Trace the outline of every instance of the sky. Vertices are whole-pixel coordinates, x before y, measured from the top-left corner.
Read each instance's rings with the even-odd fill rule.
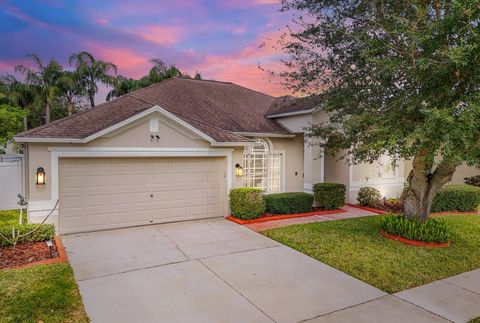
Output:
[[[111,61],[118,66],[118,74],[129,77],[138,78],[148,73],[151,58],[160,58],[168,64],[174,64],[183,71],[193,75],[199,70],[203,78],[232,82],[275,96],[290,94],[277,80],[271,80],[268,73],[258,68],[259,65],[267,70],[279,71],[283,68],[280,60],[283,54],[274,48],[276,42],[292,19],[289,14],[280,12],[280,0],[152,0],[79,0],[75,1],[45,0],[20,1],[0,0],[0,74],[13,73],[14,65],[30,62],[26,55],[33,53],[39,55],[44,62],[54,58],[67,67],[70,53],[86,50],[98,58]]]

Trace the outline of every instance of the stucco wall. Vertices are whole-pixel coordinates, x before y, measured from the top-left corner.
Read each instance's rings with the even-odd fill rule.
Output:
[[[464,164],[457,168],[453,176],[451,183],[454,184],[463,184],[464,182],[464,178],[467,177],[473,176],[480,175],[480,169],[478,168],[471,167]],[[412,168],[412,161],[407,159],[404,163],[405,167],[405,171],[404,175],[406,180]]]

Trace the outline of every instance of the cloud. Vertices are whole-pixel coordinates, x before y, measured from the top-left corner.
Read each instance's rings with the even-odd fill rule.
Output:
[[[146,40],[160,45],[167,46],[171,46],[179,42],[181,37],[182,32],[180,28],[175,26],[165,26],[149,25],[147,26],[142,26],[139,31],[136,32],[139,36]]]

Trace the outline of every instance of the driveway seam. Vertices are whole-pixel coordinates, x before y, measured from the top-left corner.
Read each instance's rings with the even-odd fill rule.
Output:
[[[187,256],[183,250],[180,247],[177,243],[177,242],[172,239],[167,233],[163,232],[160,228],[160,226],[155,226],[155,229],[160,233],[166,236],[175,246],[182,254],[186,259],[191,260],[191,258]]]
[[[450,282],[445,280],[441,280],[438,282],[442,282],[446,284],[451,285],[466,291],[469,292],[474,293],[472,294],[480,295],[480,293],[469,289],[462,286],[460,286],[452,282]],[[456,277],[454,276],[453,276],[451,277]]]
[[[254,303],[250,300],[243,294],[229,283],[218,274],[210,268],[204,263],[199,259],[195,260],[200,263],[202,265],[209,271],[217,277],[222,281],[246,300],[252,305],[256,308],[273,322],[277,322],[270,316],[261,309]]]
[[[394,294],[391,295],[405,302],[415,306],[428,312],[432,314],[453,323],[456,321],[453,321],[441,315],[423,307],[417,304],[402,298]]]
[[[149,266],[137,268],[120,272],[102,275],[90,278],[84,279],[74,279],[78,282],[82,282],[84,281],[93,280],[99,278],[103,278],[116,275],[128,273],[137,271],[142,270],[144,270],[158,267],[171,265],[175,264],[186,263],[184,262],[194,261],[191,259],[187,259],[185,260],[179,261],[166,263],[162,264]]]
[[[379,297],[369,300],[359,303],[342,308],[329,312],[322,314],[321,314],[299,321],[299,323],[301,322],[305,322],[328,315],[338,312],[344,311],[344,310],[365,304],[382,298],[385,297],[389,296],[388,293],[387,295],[383,295]]]
[[[261,250],[265,249],[276,248],[283,246],[281,245],[274,245],[272,246],[262,247],[258,248],[236,251],[209,256],[194,258],[191,260],[200,260],[218,257],[230,255],[233,255],[248,252]]]

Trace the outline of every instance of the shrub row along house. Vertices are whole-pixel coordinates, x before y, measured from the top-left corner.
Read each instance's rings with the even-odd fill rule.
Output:
[[[189,79],[176,77],[126,95],[88,110],[17,135],[14,140],[24,145],[26,165],[25,174],[30,221],[41,221],[59,201],[58,208],[49,220],[53,221],[61,234],[130,226],[228,215],[228,192],[235,187],[259,187],[267,193],[311,191],[313,183],[332,182],[346,184],[347,200],[354,203],[360,187],[368,185],[379,189],[384,196],[398,196],[403,189],[408,163],[393,168],[387,155],[374,164],[351,165],[334,157],[323,157],[318,146],[312,145],[304,140],[304,127],[327,120],[325,112],[318,108],[318,102],[311,98],[296,99],[289,97],[276,98],[231,83]],[[461,167],[454,178],[453,182],[461,182],[464,176],[474,174],[477,170]]]

